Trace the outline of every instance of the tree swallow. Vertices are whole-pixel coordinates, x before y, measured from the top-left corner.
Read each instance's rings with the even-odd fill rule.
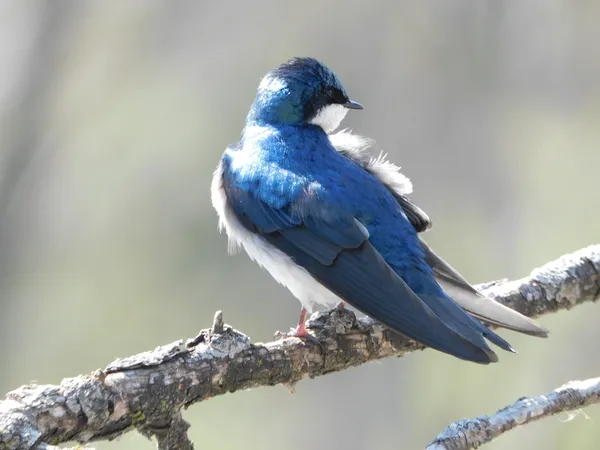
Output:
[[[368,154],[369,140],[346,131],[334,133],[349,110],[362,110],[363,106],[351,100],[337,76],[323,64],[312,58],[294,58],[268,73],[261,81],[247,118],[241,141],[226,150],[214,175],[211,188],[212,202],[219,216],[219,227],[227,232],[230,251],[241,248],[280,283],[287,287],[302,304],[300,322],[293,335],[306,337],[305,316],[315,305],[332,306],[344,301],[394,330],[428,346],[462,359],[484,364],[497,361],[497,356],[488,345],[487,340],[508,351],[514,351],[506,341],[487,327],[482,321],[532,335],[545,337],[548,331],[532,320],[482,295],[455,270],[432,251],[418,235],[431,226],[428,216],[406,197],[413,190],[410,181],[383,155],[375,157]]]

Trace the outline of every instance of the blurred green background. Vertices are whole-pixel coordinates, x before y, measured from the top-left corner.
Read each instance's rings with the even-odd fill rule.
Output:
[[[530,270],[560,255],[600,241],[599,175],[600,159],[600,1],[535,0],[306,1],[290,3],[271,1],[134,1],[128,2],[3,0],[0,4],[0,369],[0,394],[27,382],[58,383],[64,377],[92,371],[115,359],[189,336],[210,325],[214,311],[222,308],[226,321],[258,341],[270,340],[274,332],[295,325],[300,303],[245,256],[226,256],[226,237],[218,234],[209,193],[210,178],[224,148],[238,139],[260,78],[270,69],[292,56],[315,55],[337,72],[353,99],[365,104],[365,111],[349,114],[344,125],[375,139],[417,186],[413,199],[427,211],[436,225],[426,239],[473,282],[525,276]],[[541,394],[571,380],[600,375],[599,305],[589,304],[541,320],[553,332],[547,341],[504,332],[520,354],[501,354],[501,363],[483,368],[431,351],[375,363],[299,384],[295,396],[282,386],[223,395],[186,411],[196,448],[255,449],[421,449],[452,420],[493,412],[521,396]],[[560,415],[506,434],[486,449],[597,449],[600,407],[574,417]],[[99,449],[151,449],[155,445],[132,433],[113,443],[97,443]]]

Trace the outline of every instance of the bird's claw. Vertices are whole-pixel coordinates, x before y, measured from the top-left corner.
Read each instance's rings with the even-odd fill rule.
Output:
[[[286,333],[279,332],[278,330],[275,334],[275,340],[281,340],[287,338],[294,338],[292,337],[298,338],[309,343],[318,345],[322,350],[323,348],[320,341],[314,335],[309,333],[305,326],[290,329],[290,332]]]

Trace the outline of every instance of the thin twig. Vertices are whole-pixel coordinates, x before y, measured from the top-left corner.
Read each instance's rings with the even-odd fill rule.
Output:
[[[600,378],[595,378],[582,381],[572,381],[549,393],[535,397],[520,399],[514,403],[500,410],[492,416],[481,416],[474,419],[463,419],[450,425],[428,446],[426,450],[466,450],[478,447],[493,440],[500,435],[512,429],[558,413],[577,409],[600,402]]]

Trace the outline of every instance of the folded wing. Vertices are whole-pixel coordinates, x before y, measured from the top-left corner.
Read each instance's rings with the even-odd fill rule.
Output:
[[[272,245],[292,258],[296,264],[306,269],[315,279],[351,305],[393,329],[421,343],[463,359],[481,363],[495,362],[498,358],[477,333],[478,339],[469,340],[463,337],[473,334],[473,328],[461,322],[453,323],[449,326],[424,302],[406,284],[392,269],[370,243],[367,229],[353,217],[339,216],[329,221],[313,218],[299,219],[286,208],[275,208],[258,199],[252,194],[238,189],[226,183],[225,187],[230,205],[242,224],[251,231],[259,234]],[[462,332],[462,327],[470,327]]]
[[[425,253],[426,261],[433,270],[437,281],[448,295],[459,305],[473,316],[485,322],[530,335],[542,337],[547,337],[548,331],[535,321],[481,294],[471,285],[452,267],[430,249],[421,238],[421,246]],[[403,210],[407,218],[419,234],[432,227],[431,221],[426,213],[409,199],[406,195],[409,191],[398,189],[393,186],[402,186],[405,178],[397,170],[397,166],[385,165],[385,160],[381,158],[369,158],[364,153],[364,139],[349,133],[344,133],[344,147],[336,147],[339,152],[379,179],[393,195]],[[394,183],[396,176],[400,179]],[[355,149],[349,152],[348,147]],[[337,140],[331,140],[335,144]],[[395,168],[392,172],[390,167]]]

